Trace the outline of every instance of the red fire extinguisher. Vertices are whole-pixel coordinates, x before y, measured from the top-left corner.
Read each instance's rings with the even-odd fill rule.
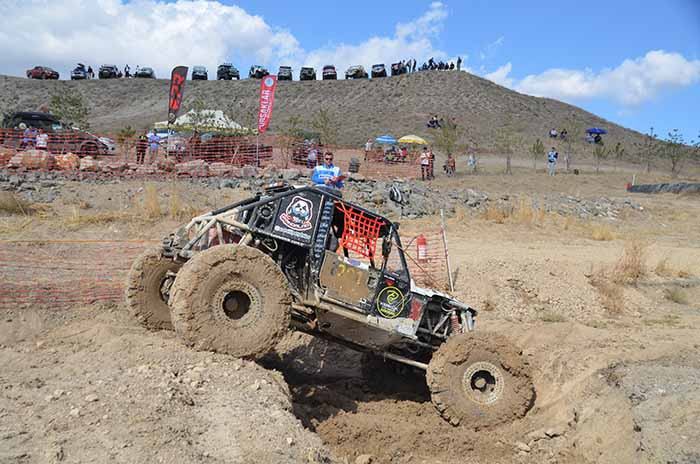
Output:
[[[422,263],[426,263],[428,261],[427,254],[427,240],[422,234],[417,237],[416,241],[417,245],[417,256],[418,262]]]

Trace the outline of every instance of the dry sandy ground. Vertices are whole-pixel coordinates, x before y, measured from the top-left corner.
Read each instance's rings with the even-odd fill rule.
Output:
[[[127,317],[121,304],[100,303],[50,310],[43,307],[3,308],[0,343],[0,462],[321,462],[327,459],[347,461],[388,463],[543,462],[666,462],[691,463],[700,461],[700,336],[700,229],[700,200],[696,197],[630,195],[623,190],[629,174],[545,177],[518,171],[517,176],[503,176],[487,169],[486,174],[434,181],[443,189],[467,185],[491,196],[522,194],[535,199],[551,194],[566,194],[584,198],[631,197],[644,208],[626,213],[618,220],[582,220],[551,215],[513,216],[496,221],[461,211],[447,222],[458,297],[481,309],[476,329],[505,334],[522,347],[531,367],[537,393],[535,406],[522,421],[481,432],[451,427],[436,415],[420,377],[389,375],[380,390],[361,377],[359,355],[294,333],[259,365],[184,349],[169,332],[148,333]],[[68,185],[50,210],[28,222],[23,217],[2,217],[2,238],[46,239],[63,238],[158,239],[179,221],[168,218],[138,222],[66,220],[77,207],[83,216],[140,208],[143,184],[135,182],[105,185]],[[619,284],[617,306],[611,306],[593,280],[614,267],[631,243],[641,244],[644,274]],[[198,211],[241,197],[245,192],[206,189],[183,183],[177,187]],[[402,236],[411,237],[436,218],[402,221]],[[159,185],[162,206],[165,211],[172,185]],[[91,203],[89,209],[80,209],[81,200]],[[601,230],[605,240],[592,239]]]

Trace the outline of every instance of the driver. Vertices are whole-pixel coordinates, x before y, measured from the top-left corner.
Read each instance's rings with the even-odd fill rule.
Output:
[[[335,188],[342,188],[344,176],[341,175],[340,168],[333,165],[333,153],[329,152],[326,152],[323,159],[324,161],[322,165],[319,165],[314,168],[311,180],[317,185]]]

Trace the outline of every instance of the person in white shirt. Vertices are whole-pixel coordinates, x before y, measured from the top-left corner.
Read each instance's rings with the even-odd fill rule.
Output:
[[[371,139],[368,139],[365,145],[365,155],[364,160],[367,161],[368,159],[369,153],[371,152],[372,148],[372,143]]]
[[[36,137],[36,144],[35,149],[40,150],[46,151],[48,146],[48,134],[46,134],[42,128],[39,128],[38,133]]]
[[[426,181],[426,176],[430,181],[430,156],[426,148],[424,147],[420,155],[419,160],[421,167],[421,172],[422,180]]]

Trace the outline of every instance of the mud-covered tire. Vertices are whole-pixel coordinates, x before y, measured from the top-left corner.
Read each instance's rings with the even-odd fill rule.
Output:
[[[429,364],[426,377],[433,404],[444,419],[452,424],[479,429],[493,426],[523,417],[532,405],[535,393],[527,365],[520,350],[505,338],[494,334],[478,334],[468,333],[452,337],[435,352]]]
[[[220,352],[243,358],[256,359],[264,355],[274,347],[289,328],[291,313],[291,297],[287,281],[273,260],[259,250],[244,246],[232,245],[220,245],[201,252],[185,264],[178,274],[171,291],[169,300],[174,328],[185,343],[199,350]]]
[[[126,304],[131,315],[137,319],[141,325],[152,330],[172,330],[170,311],[167,301],[161,294],[161,287],[169,271],[177,272],[182,265],[162,256],[160,247],[154,247],[148,249],[135,260],[127,277],[126,294]]]

